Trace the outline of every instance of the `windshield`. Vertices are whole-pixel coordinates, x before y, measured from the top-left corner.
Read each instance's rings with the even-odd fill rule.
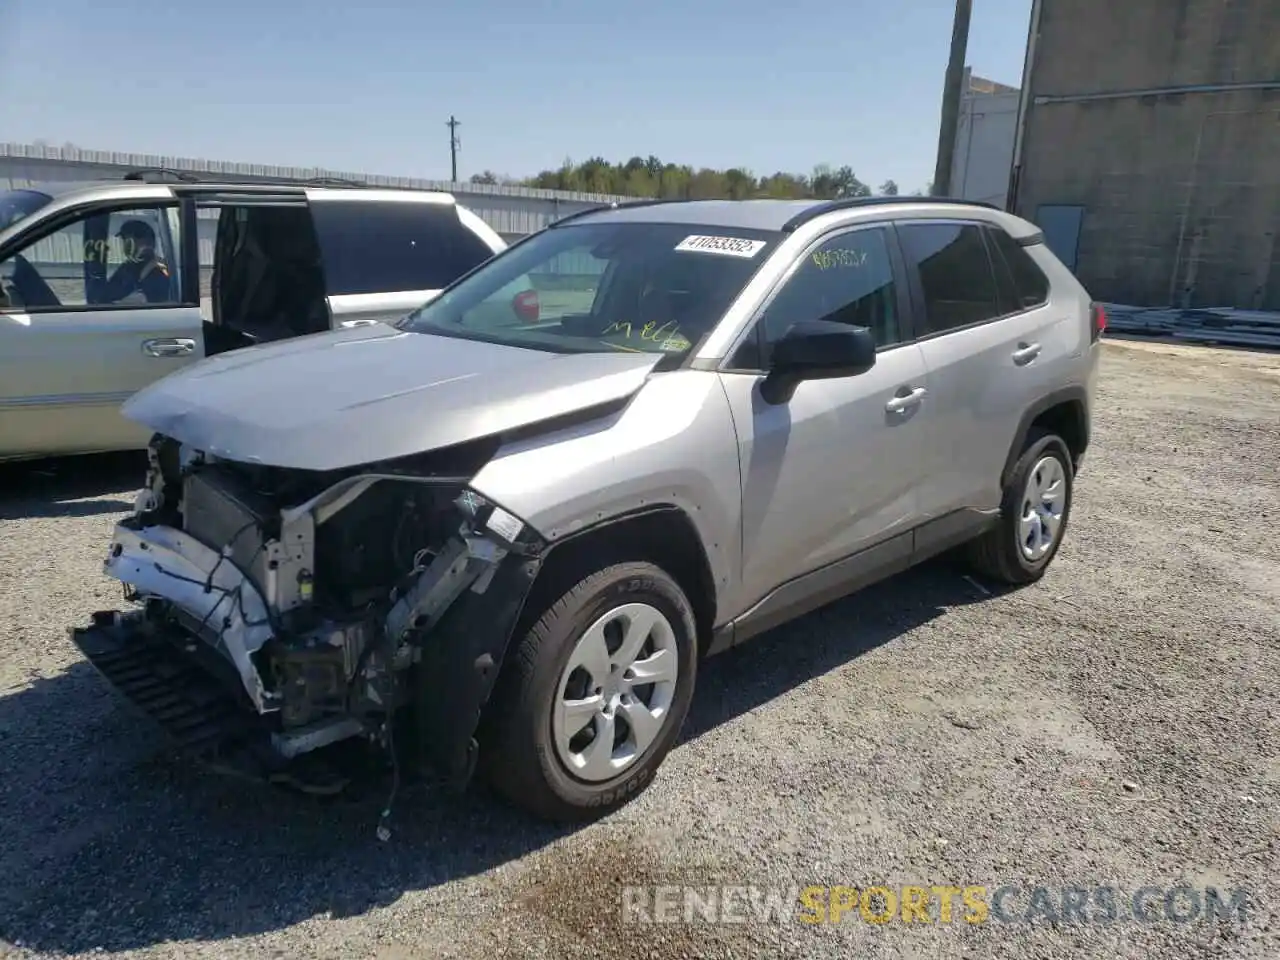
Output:
[[[23,189],[0,192],[0,230],[3,230],[48,204],[53,199],[49,195],[32,190]]]
[[[676,364],[709,333],[782,235],[766,231],[696,225],[631,222],[576,223],[547,229],[489,260],[441,295],[398,322],[407,331],[472,339],[555,352],[638,352],[663,354]]]

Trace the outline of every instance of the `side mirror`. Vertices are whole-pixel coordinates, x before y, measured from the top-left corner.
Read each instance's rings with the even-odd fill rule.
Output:
[[[761,384],[762,397],[772,405],[789,401],[797,385],[804,380],[841,378],[859,375],[871,369],[876,363],[876,342],[869,329],[830,321],[803,321],[793,325],[773,347],[768,374]]]

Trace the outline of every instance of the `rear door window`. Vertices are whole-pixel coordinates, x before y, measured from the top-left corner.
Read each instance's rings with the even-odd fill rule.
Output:
[[[1005,314],[999,294],[994,269],[984,240],[982,227],[975,223],[899,221],[897,227],[908,269],[917,271],[923,299],[922,327],[925,334],[936,334],[997,318]]]
[[[324,261],[327,291],[332,295],[352,295],[441,289],[494,254],[485,242],[461,222],[453,205],[418,201],[365,201],[347,199],[314,201],[311,206]]]
[[[1021,311],[1040,306],[1047,302],[1049,289],[1048,279],[1026,250],[1002,228],[993,226],[988,228],[988,236],[992,243],[997,261],[997,272],[1002,276],[1002,286],[1008,285],[1012,311]]]

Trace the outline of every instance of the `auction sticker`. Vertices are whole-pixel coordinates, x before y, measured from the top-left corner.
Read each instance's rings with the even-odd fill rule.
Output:
[[[689,235],[675,247],[675,250],[701,252],[752,259],[765,245],[765,241],[739,238],[699,235]]]

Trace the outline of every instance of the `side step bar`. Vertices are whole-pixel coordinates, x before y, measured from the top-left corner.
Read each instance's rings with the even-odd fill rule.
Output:
[[[69,629],[70,639],[109,684],[140,712],[156,723],[183,754],[220,772],[268,782],[287,784],[307,792],[326,794],[340,792],[347,784],[316,757],[304,757],[291,761],[274,748],[267,724],[246,701],[242,702],[194,655],[183,649],[184,636],[164,634],[161,629],[144,629],[121,619],[114,610],[94,613],[91,627]]]

